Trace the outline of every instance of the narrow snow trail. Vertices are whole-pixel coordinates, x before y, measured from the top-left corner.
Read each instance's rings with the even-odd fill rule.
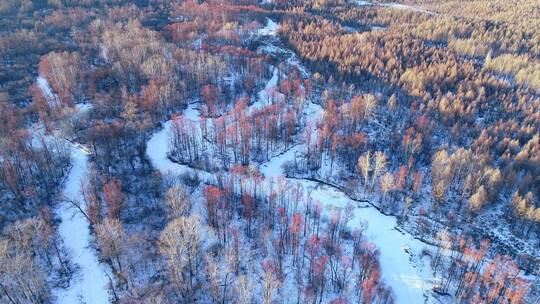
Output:
[[[77,265],[78,269],[68,288],[56,290],[57,303],[74,304],[82,303],[91,304],[100,304],[109,303],[107,288],[108,280],[105,273],[106,269],[99,261],[94,250],[90,247],[91,239],[89,224],[87,220],[81,212],[73,207],[70,202],[63,202],[58,205],[56,213],[62,219],[59,228],[59,233],[62,237],[71,257],[73,262]],[[83,147],[76,145],[72,145],[71,148],[72,167],[65,183],[64,195],[67,200],[74,201],[84,206],[80,191],[80,185],[86,174],[88,163],[88,153]]]
[[[275,89],[278,84],[278,74],[279,72],[277,68],[274,68],[273,70],[271,79],[267,82],[264,89],[258,92],[257,96],[257,100],[249,107],[249,112],[253,112],[254,110],[258,110],[263,108],[271,104],[272,98],[278,96],[275,96],[277,91]]]
[[[95,251],[90,247],[91,237],[89,223],[86,217],[74,206],[72,202],[79,204],[84,211],[85,207],[80,191],[80,186],[87,172],[89,151],[81,145],[62,139],[68,143],[70,150],[71,164],[72,166],[66,179],[64,185],[62,201],[57,205],[55,212],[61,221],[58,228],[58,232],[61,237],[73,263],[77,268],[75,273],[66,289],[54,289],[54,295],[58,304],[104,304],[109,303],[108,290],[108,282],[105,266],[99,262]],[[39,76],[36,81],[48,102],[56,102],[56,97],[47,80],[43,77]],[[81,105],[76,108],[81,113],[89,109],[89,105]]]

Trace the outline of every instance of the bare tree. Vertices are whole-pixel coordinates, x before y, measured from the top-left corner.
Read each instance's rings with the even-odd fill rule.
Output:
[[[371,191],[373,191],[377,179],[386,168],[387,164],[387,158],[385,154],[383,152],[377,151],[374,155],[373,175],[372,178],[371,187]]]
[[[371,155],[369,151],[360,156],[357,163],[360,171],[363,177],[364,183],[364,192],[365,190],[366,192],[369,179],[369,173],[371,168],[370,163],[371,165]]]
[[[178,186],[173,186],[168,189],[165,196],[165,200],[167,205],[171,211],[171,217],[175,218],[189,214],[191,208],[191,204],[189,196],[187,192],[184,187]]]
[[[271,304],[275,291],[278,289],[281,284],[279,280],[273,272],[269,270],[268,270],[264,272],[263,289],[263,299],[262,303],[265,304]]]
[[[253,297],[252,290],[253,292],[253,285],[251,279],[246,275],[241,275],[236,279],[234,287],[237,297],[236,301],[240,304],[250,304],[254,301],[252,301]]]
[[[159,249],[162,255],[166,258],[171,276],[172,281],[181,292],[183,297],[187,300],[191,298],[195,283],[194,281],[202,259],[201,252],[201,242],[200,231],[202,227],[201,221],[199,215],[192,215],[177,218],[171,221],[161,233],[159,241]]]
[[[122,273],[123,271],[123,266],[122,257],[124,256],[126,248],[126,234],[120,221],[115,218],[106,218],[102,223],[95,225],[95,229],[97,237],[98,246],[99,246],[102,257],[109,260],[113,269]]]

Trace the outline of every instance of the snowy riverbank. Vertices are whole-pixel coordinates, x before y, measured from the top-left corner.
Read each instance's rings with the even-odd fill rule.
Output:
[[[108,282],[105,272],[105,266],[100,263],[93,248],[90,247],[91,239],[89,224],[87,220],[81,212],[75,208],[69,201],[73,201],[82,204],[82,200],[80,192],[80,186],[85,176],[88,165],[88,152],[81,146],[71,144],[71,151],[72,167],[66,180],[63,194],[66,199],[58,205],[56,211],[57,215],[61,220],[59,227],[59,232],[70,255],[72,262],[77,266],[77,271],[72,279],[68,288],[56,290],[55,295],[58,304],[76,304],[81,303],[94,304],[109,303],[107,288]]]
[[[90,152],[82,145],[62,139],[67,142],[70,148],[71,168],[63,186],[62,198],[56,208],[55,213],[61,221],[58,228],[58,232],[64,243],[72,262],[75,266],[76,270],[67,288],[54,290],[54,295],[58,304],[102,304],[109,303],[108,290],[108,280],[105,266],[99,262],[97,255],[91,245],[91,236],[88,219],[72,203],[80,204],[81,209],[85,209],[84,201],[80,192],[81,185],[87,173]],[[55,103],[57,99],[45,77],[38,76],[37,81],[38,86],[49,103]],[[88,106],[80,106],[76,108],[81,112],[87,110]]]
[[[380,257],[382,269],[382,277],[392,288],[395,294],[397,303],[424,303],[424,294],[432,288],[434,279],[428,267],[424,267],[422,261],[416,261],[422,250],[428,246],[410,235],[396,230],[397,222],[394,216],[384,215],[372,206],[365,208],[356,207],[350,225],[352,229],[366,226],[365,231],[368,241],[372,242],[379,248],[381,253]],[[164,128],[154,134],[147,143],[147,154],[154,166],[165,174],[171,173],[180,174],[194,171],[190,167],[172,162],[167,156],[169,144],[169,129],[172,122],[168,121],[164,124]],[[344,207],[348,204],[357,205],[355,201],[351,200],[346,194],[338,190],[313,181],[301,180],[305,190],[310,191],[313,199],[319,201],[324,207],[327,214],[334,208]],[[297,145],[283,154],[275,157],[260,167],[260,171],[267,178],[276,178],[282,175],[281,165],[287,161],[293,159],[295,153],[302,153],[301,145]],[[195,119],[193,104],[184,112],[193,122],[198,123],[200,119]],[[202,175],[198,172],[205,181],[209,178],[209,173]],[[298,181],[291,178],[291,182]]]
[[[425,302],[425,295],[432,288],[434,279],[428,266],[424,267],[423,261],[418,260],[422,250],[430,245],[423,243],[412,236],[396,230],[397,222],[395,217],[383,214],[373,207],[360,207],[344,193],[336,189],[314,181],[301,180],[305,190],[311,195],[313,199],[318,201],[325,207],[325,213],[329,214],[332,209],[345,207],[349,204],[356,206],[350,223],[351,229],[365,227],[365,232],[368,241],[373,243],[380,249],[381,255],[382,277],[393,290],[396,297],[396,303],[412,304]],[[153,134],[147,145],[147,154],[153,165],[164,174],[171,173],[181,174],[195,169],[172,162],[167,156],[169,148],[169,131],[172,121],[167,121],[161,130]],[[259,166],[260,172],[267,178],[277,178],[282,175],[281,165],[289,160],[293,159],[296,153],[302,153],[302,145],[296,145],[284,153]],[[267,101],[269,89],[277,84],[277,68],[263,89],[258,94],[258,100],[251,108],[263,106]],[[306,114],[312,121],[312,127],[316,121],[322,118],[320,106],[311,103],[306,109]],[[184,117],[189,119],[195,123],[200,124],[199,114],[193,103],[184,112]],[[201,177],[207,181],[210,174],[206,173]],[[291,183],[299,181],[292,178]],[[276,24],[271,21],[273,29]]]

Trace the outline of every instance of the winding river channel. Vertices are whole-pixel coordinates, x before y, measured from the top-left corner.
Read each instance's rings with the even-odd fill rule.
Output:
[[[397,219],[393,216],[383,214],[370,205],[358,206],[358,202],[354,201],[341,191],[319,182],[302,179],[288,179],[292,182],[300,182],[313,199],[320,202],[328,213],[334,208],[344,207],[350,204],[355,206],[353,219],[348,223],[352,228],[366,226],[364,233],[369,241],[377,245],[380,250],[380,256],[383,280],[393,289],[397,303],[412,304],[425,302],[427,294],[433,285],[434,279],[427,262],[419,259],[422,249],[432,247],[416,239],[411,235],[397,230]],[[167,156],[169,148],[169,136],[171,121],[166,121],[162,129],[153,134],[147,144],[147,155],[154,166],[163,173],[181,174],[195,170],[187,166],[172,162]],[[268,162],[259,165],[260,172],[267,178],[276,178],[282,175],[281,165],[289,160],[293,159],[296,153],[301,153],[301,145],[296,145],[281,155],[271,158]],[[197,108],[199,104],[191,104],[183,113],[184,117],[191,120],[198,125],[201,121]],[[312,104],[307,107],[308,111],[305,115],[317,120],[321,110],[318,105]],[[265,94],[264,90],[273,85],[276,80],[275,73],[258,95],[259,100],[255,102],[254,106],[260,106],[261,100]],[[203,179],[211,179],[211,174],[196,170]],[[264,33],[272,34],[272,30],[276,23],[269,21],[267,27],[271,25],[272,29],[265,29]],[[262,50],[273,50],[272,46],[266,45]],[[297,65],[297,60],[291,63]]]
[[[395,216],[384,215],[372,206],[359,206],[344,193],[337,189],[315,181],[291,179],[292,182],[300,182],[313,198],[321,203],[327,211],[350,204],[357,206],[354,210],[354,217],[350,222],[351,228],[367,225],[364,231],[369,241],[377,245],[380,250],[382,276],[386,283],[392,287],[397,303],[413,304],[424,303],[426,294],[432,286],[434,279],[429,269],[418,257],[423,248],[430,246],[396,229],[397,224]],[[58,303],[74,304],[79,303],[99,304],[108,302],[106,266],[100,263],[94,249],[90,247],[91,239],[89,224],[85,217],[66,202],[61,202],[56,211],[61,220],[59,231],[74,262],[79,267],[77,274],[68,288],[54,291]],[[147,155],[154,166],[164,174],[168,173],[181,174],[195,169],[172,162],[167,156],[169,148],[169,129],[172,122],[168,121],[163,124],[162,129],[154,133],[147,143]],[[79,190],[88,166],[88,151],[76,144],[71,145],[72,168],[66,180],[64,188],[64,196],[71,200],[82,202]],[[295,146],[284,153],[259,166],[260,171],[268,178],[276,178],[282,175],[281,165],[294,157],[295,153],[301,153],[300,146]],[[199,113],[196,104],[191,104],[183,113],[186,118],[191,119],[195,124],[200,124]],[[269,20],[267,27],[260,34],[270,36],[274,35],[277,24]],[[51,95],[47,82],[40,78],[38,83],[46,95]],[[305,72],[296,57],[290,57],[285,63],[295,65]],[[263,47],[262,51],[284,50],[280,47],[273,48],[271,43]],[[203,180],[213,178],[210,173],[198,171]],[[273,86],[276,79],[275,72],[265,87]],[[314,105],[309,107],[313,112],[308,114],[315,116],[320,109]],[[264,96],[265,92],[261,91],[258,96]],[[292,53],[289,49],[284,51]]]

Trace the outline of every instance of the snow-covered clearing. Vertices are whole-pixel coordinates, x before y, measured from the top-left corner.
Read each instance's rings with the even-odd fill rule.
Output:
[[[109,303],[108,290],[107,286],[109,281],[106,274],[106,267],[100,263],[95,252],[90,246],[91,238],[88,219],[73,204],[78,204],[84,211],[85,207],[80,191],[81,184],[86,174],[89,151],[80,144],[69,142],[72,166],[65,181],[63,192],[63,198],[54,211],[61,221],[58,228],[59,233],[64,242],[72,261],[78,268],[67,289],[56,289],[54,292],[57,303],[74,304],[84,303],[101,304]],[[37,83],[48,102],[55,102],[56,98],[47,80],[39,75]],[[89,105],[79,105],[77,109],[80,114],[89,109]]]
[[[371,3],[367,1],[362,0],[358,0],[354,2],[356,3],[356,5],[360,6],[364,6],[371,5]]]
[[[381,6],[383,6],[396,9],[404,10],[408,10],[416,12],[425,13],[431,15],[436,15],[436,13],[431,11],[429,11],[417,6],[408,5],[397,3],[382,3]]]

